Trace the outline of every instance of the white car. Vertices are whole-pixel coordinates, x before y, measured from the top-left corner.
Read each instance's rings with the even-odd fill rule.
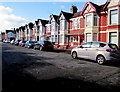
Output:
[[[13,44],[16,42],[13,40],[12,39],[10,43]]]
[[[76,59],[77,58],[79,57],[80,58],[88,59],[97,61],[99,65],[100,64],[103,64],[107,61],[120,61],[120,51],[118,49],[117,45],[112,43],[101,42],[97,41],[92,41],[94,42],[87,42],[79,46],[74,48],[71,50],[71,54],[72,58]]]

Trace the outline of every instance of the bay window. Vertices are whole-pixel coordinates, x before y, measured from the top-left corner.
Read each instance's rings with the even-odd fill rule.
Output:
[[[91,27],[92,25],[92,15],[90,14],[91,15],[87,15],[86,18],[86,27]]]
[[[58,43],[58,37],[59,36],[55,35],[55,43]]]
[[[64,35],[62,33],[60,36],[60,43],[63,43],[64,41]]]
[[[74,20],[73,18],[73,23],[72,28],[75,29],[80,29],[80,19],[79,18],[75,18]]]
[[[50,24],[47,24],[47,32],[50,32]]]
[[[61,20],[60,23],[60,30],[63,31],[64,29],[64,20]]]
[[[98,15],[94,15],[94,24],[93,22],[94,26],[98,26]]]
[[[111,10],[110,13],[110,24],[117,24],[118,22],[118,10],[117,9],[115,10]]]

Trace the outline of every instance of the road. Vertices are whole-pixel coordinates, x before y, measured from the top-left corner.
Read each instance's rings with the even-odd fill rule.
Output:
[[[46,90],[53,91],[65,91],[65,90],[69,91],[74,90],[74,92],[79,91],[115,91],[120,89],[120,64],[119,62],[109,63],[105,65],[98,65],[96,62],[88,60],[80,59],[72,59],[70,54],[66,52],[62,51],[56,50],[52,52],[35,50],[17,46],[12,45],[8,43],[3,43],[2,46],[2,92],[12,92],[25,91],[40,92],[41,90],[46,91]]]

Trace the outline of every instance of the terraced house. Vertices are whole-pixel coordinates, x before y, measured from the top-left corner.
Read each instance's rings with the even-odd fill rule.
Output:
[[[92,2],[87,2],[81,11],[76,11],[78,10],[76,6],[72,6],[70,9],[70,12],[67,12],[61,11],[59,15],[50,15],[49,20],[45,20],[39,19],[36,21],[35,22],[33,28],[29,23],[27,27],[25,25],[25,30],[27,29],[27,31],[19,31],[20,32],[26,32],[25,38],[27,38],[24,40],[32,40],[36,41],[40,40],[45,39],[49,40],[55,43],[55,48],[67,49],[71,49],[85,42],[92,41],[99,41],[115,43],[120,47],[120,0],[107,0],[107,2],[106,3],[102,5],[98,5]],[[32,34],[31,36],[31,31],[33,35],[34,34],[35,37],[34,38]],[[22,33],[23,36],[24,33]],[[19,38],[19,39],[23,40],[20,38]]]

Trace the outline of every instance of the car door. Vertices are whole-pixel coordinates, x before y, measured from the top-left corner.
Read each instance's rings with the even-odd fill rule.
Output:
[[[91,45],[91,42],[89,42],[82,44],[78,49],[78,57],[79,57],[83,58],[88,59],[89,55],[88,57],[88,50],[89,52],[88,48],[89,49]]]
[[[95,60],[96,58],[97,53],[99,50],[99,42],[92,42],[91,45],[91,47],[87,49],[87,53],[88,59]]]

